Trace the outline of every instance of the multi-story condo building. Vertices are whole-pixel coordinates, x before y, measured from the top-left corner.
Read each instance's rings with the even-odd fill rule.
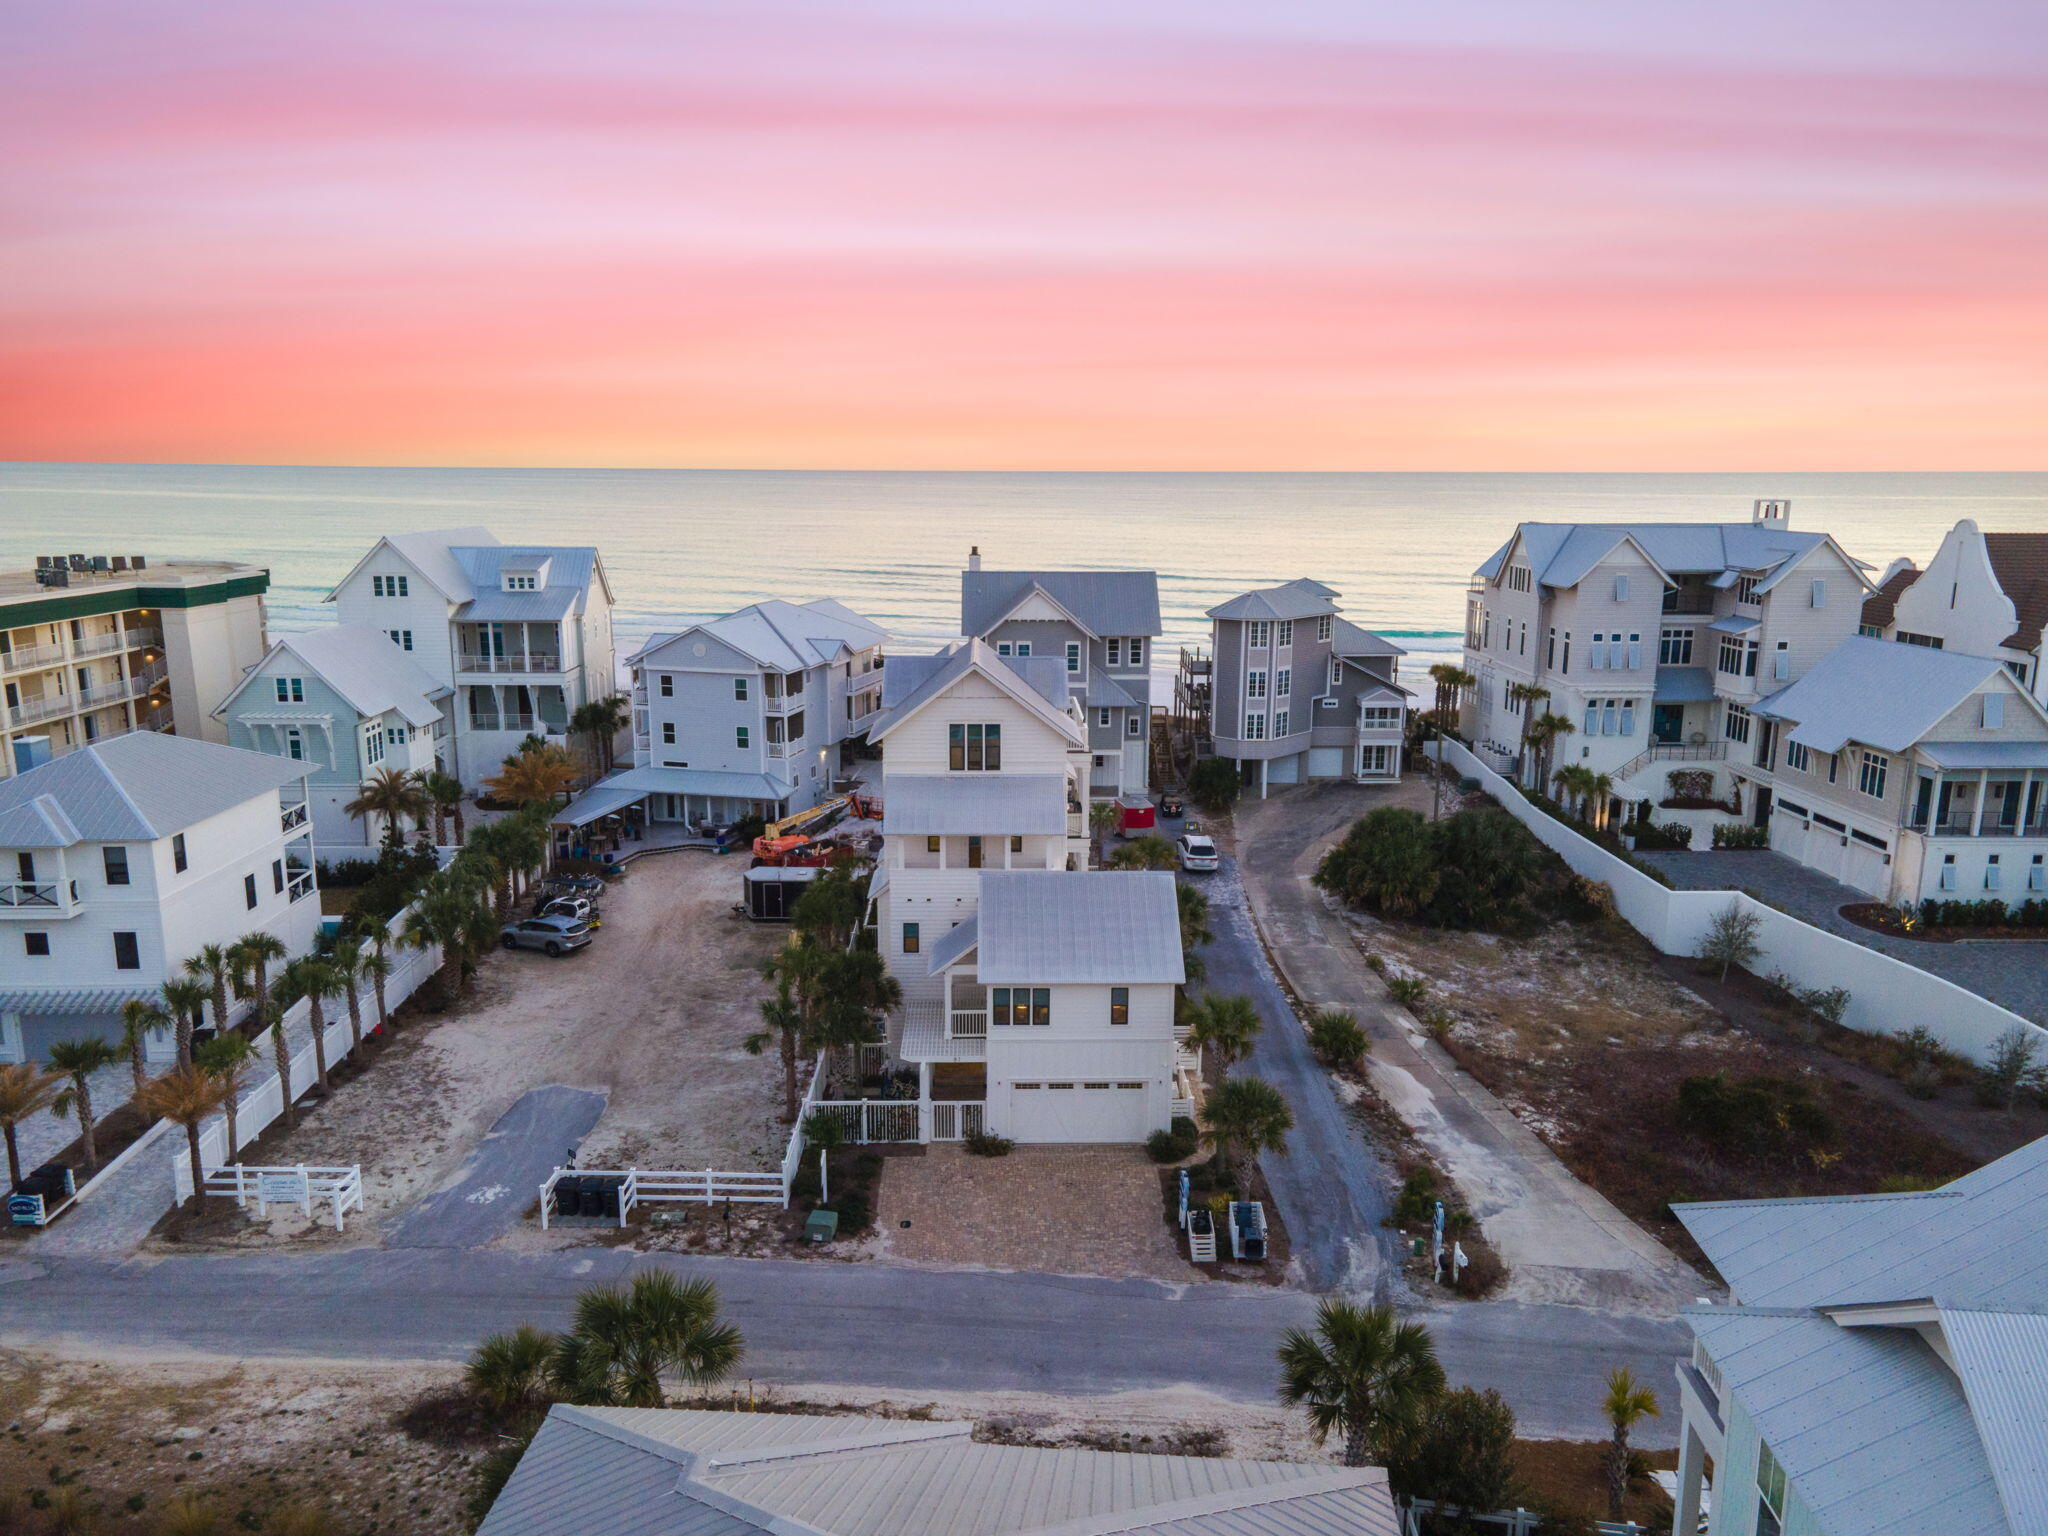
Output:
[[[1399,647],[1341,618],[1334,589],[1305,577],[1281,585],[1247,592],[1207,612],[1212,621],[1211,729],[1216,755],[1237,763],[1263,796],[1268,785],[1346,777],[1370,783],[1399,779],[1409,695],[1398,683]]]
[[[119,1039],[122,1002],[157,999],[160,987],[206,944],[228,944],[253,931],[270,932],[295,955],[313,947],[320,923],[306,792],[309,764],[146,730],[123,735],[29,767],[0,785],[0,1061],[40,1059],[53,1041],[92,1035]],[[167,1037],[150,1044],[159,1057],[173,1049]]]
[[[1924,573],[1905,561],[1896,562],[1862,608],[1861,634],[1927,647],[1992,657],[2000,661],[2038,699],[2048,703],[2048,671],[2043,668],[2044,627],[2048,627],[2048,532],[1984,534],[1967,518],[1951,528]]]
[[[1861,566],[1824,533],[1795,533],[1784,501],[1758,501],[1749,524],[1525,524],[1475,572],[1469,598],[1463,667],[1477,679],[1463,710],[1463,730],[1497,766],[1528,776],[1538,754],[1524,750],[1524,730],[1535,713],[1561,714],[1573,726],[1549,754],[1553,771],[1574,763],[1610,778],[1615,800],[1653,803],[1663,796],[1673,762],[1713,772],[1716,790],[1742,805],[1746,794],[1769,785],[1768,769],[1731,763],[1729,744],[1746,741],[1754,704],[1798,678],[1856,629],[1870,585]],[[1519,690],[1547,690],[1532,710]]]
[[[349,815],[344,807],[357,798],[364,783],[384,769],[411,773],[435,771],[454,696],[452,686],[437,682],[383,632],[347,624],[281,637],[215,712],[227,725],[230,745],[287,758],[308,766],[313,836],[321,860],[359,856],[379,842],[384,827]]]
[[[2012,903],[2048,897],[2048,713],[2004,663],[1993,658],[1852,636],[1798,680],[1755,706],[1740,740],[1729,742],[1732,766],[1745,775],[1769,775],[1769,787],[1757,790],[1756,820],[1771,827],[1771,847],[1879,899],[1894,902],[1996,898]]]
[[[1089,793],[1099,798],[1148,792],[1152,643],[1161,630],[1157,577],[1152,571],[983,571],[977,546],[962,576],[962,634],[989,642],[1000,657],[1055,661],[1062,670],[1069,693],[1083,706],[1090,762]]]
[[[264,569],[225,562],[179,562],[151,565],[142,557],[71,558],[45,557],[36,571],[0,572],[0,779],[21,769],[14,743],[22,737],[46,738],[55,756],[134,730],[174,731],[195,738],[225,739],[213,711],[267,646],[264,595],[270,578]]]
[[[751,813],[772,819],[811,807],[830,794],[835,776],[878,716],[882,706],[885,630],[828,598],[800,604],[777,600],[756,604],[715,620],[656,635],[626,663],[630,669],[634,768],[604,781],[594,793],[635,792],[645,796],[649,820],[724,825]]]
[[[479,526],[384,536],[329,595],[341,624],[380,630],[436,682],[455,689],[454,732],[442,745],[445,768],[472,788],[491,776],[527,735],[563,736],[577,708],[617,692],[611,594],[597,549],[580,546],[507,546]]]
[[[1684,1308],[1695,1344],[1677,1371],[1682,1424],[1674,1532],[1700,1531],[1706,1464],[1712,1462],[1710,1536],[2032,1536],[2048,1527],[2048,1242],[2038,1216],[2048,1197],[2048,1137],[1932,1191],[1851,1197],[1680,1204],[1672,1208],[1730,1288],[1731,1303]]]

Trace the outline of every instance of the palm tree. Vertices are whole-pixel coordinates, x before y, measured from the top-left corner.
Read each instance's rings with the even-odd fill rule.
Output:
[[[506,759],[499,774],[484,781],[485,787],[495,799],[521,806],[552,804],[561,798],[581,775],[574,758],[562,747],[544,743],[529,750],[523,750]]]
[[[600,773],[608,773],[615,763],[615,738],[630,717],[627,701],[622,695],[614,694],[585,703],[571,715],[569,725],[571,733],[588,737],[593,764]]]
[[[229,1007],[229,990],[240,969],[229,948],[218,944],[208,944],[183,964],[187,976],[210,987],[213,1008],[213,1027],[224,1034],[230,1028]]]
[[[1627,1367],[1618,1367],[1609,1375],[1603,1410],[1613,1430],[1607,1456],[1608,1500],[1611,1520],[1620,1522],[1628,1488],[1630,1465],[1629,1435],[1633,1426],[1644,1418],[1661,1414],[1655,1394],[1638,1384]]]
[[[87,1175],[98,1171],[98,1162],[90,1081],[94,1074],[120,1060],[120,1053],[108,1042],[94,1037],[53,1043],[48,1049],[48,1059],[52,1068],[70,1080],[50,1103],[51,1113],[65,1119],[75,1110],[79,1122]]]
[[[302,998],[307,1002],[316,1068],[316,1081],[324,1093],[330,1087],[324,1040],[325,1030],[324,1005],[326,999],[340,990],[340,982],[333,965],[311,954],[292,959],[281,971],[277,981],[278,992],[285,1006]]]
[[[195,1065],[180,1066],[146,1083],[135,1098],[138,1105],[149,1116],[175,1121],[185,1129],[195,1201],[204,1195],[204,1171],[200,1145],[200,1128],[207,1118],[220,1111],[230,1090],[222,1079]]]
[[[1288,1405],[1305,1407],[1319,1440],[1340,1432],[1344,1445],[1343,1464],[1360,1468],[1444,1389],[1444,1375],[1427,1328],[1417,1323],[1402,1323],[1389,1306],[1359,1307],[1334,1297],[1320,1304],[1314,1333],[1294,1328],[1285,1334],[1277,1354],[1283,1373],[1281,1400]]]
[[[204,1019],[206,1006],[210,998],[207,986],[195,977],[187,976],[166,982],[162,988],[163,1003],[175,1021],[179,1065],[188,1065],[192,1057],[194,1033]]]
[[[382,1030],[389,1028],[391,1022],[386,999],[386,984],[394,968],[392,960],[378,948],[361,955],[358,965],[362,976],[370,982],[373,988],[377,1008],[378,1028]]]
[[[816,1006],[810,1017],[809,1044],[827,1051],[851,1050],[877,1041],[883,1016],[901,1004],[901,984],[889,973],[881,955],[875,950],[826,951],[827,961],[821,971]]]
[[[1436,663],[1429,668],[1429,674],[1437,686],[1433,714],[1440,729],[1449,730],[1454,724],[1462,693],[1476,684],[1476,677],[1453,663]]]
[[[60,1074],[43,1072],[30,1062],[0,1065],[0,1135],[4,1135],[7,1156],[10,1188],[20,1184],[21,1174],[17,1141],[17,1128],[21,1123],[51,1107],[61,1088],[63,1079]]]
[[[515,837],[508,819],[482,825],[466,844],[460,874],[454,865],[449,871],[461,879],[473,874],[480,885],[489,891],[500,916],[507,913],[513,901],[512,874],[512,843]]]
[[[422,821],[430,812],[430,803],[411,773],[386,766],[361,783],[357,796],[342,807],[346,815],[364,822],[366,831],[373,816],[384,823],[384,831],[381,841],[386,848],[400,848],[404,841],[403,824],[405,820]]]
[[[1593,825],[1603,829],[1608,825],[1610,818],[1610,804],[1613,788],[1613,779],[1605,773],[1589,773],[1586,787],[1592,808],[1590,819]]]
[[[805,1032],[806,1017],[793,996],[788,978],[778,978],[775,996],[760,1001],[759,1010],[766,1029],[746,1036],[742,1043],[750,1054],[761,1055],[771,1042],[778,1046],[784,1078],[784,1121],[794,1123],[798,1112],[798,1088],[797,1075],[799,1046]]]
[[[583,1292],[577,1300],[572,1331],[557,1341],[550,1372],[557,1389],[579,1404],[663,1408],[663,1375],[677,1375],[692,1384],[711,1384],[729,1375],[741,1356],[744,1344],[737,1329],[719,1321],[716,1289],[708,1280],[681,1281],[663,1270],[638,1273],[626,1287],[601,1287]]]
[[[170,1019],[163,1009],[150,1002],[131,999],[121,1005],[120,1014],[123,1025],[123,1045],[130,1063],[133,1095],[139,1096],[148,1078],[145,1056],[146,1037],[151,1032],[169,1025]]]
[[[328,958],[328,964],[340,988],[345,995],[352,1037],[352,1049],[360,1051],[363,1041],[360,998],[360,986],[364,976],[363,966],[366,957],[359,941],[344,937]]]
[[[1546,711],[1529,728],[1529,739],[1537,744],[1541,761],[1540,770],[1533,775],[1533,783],[1538,788],[1550,782],[1557,744],[1560,739],[1576,732],[1576,726],[1569,717]]]
[[[456,876],[452,869],[430,878],[413,904],[398,942],[407,947],[422,950],[438,947],[442,954],[441,971],[444,985],[460,982],[467,974],[477,953],[497,936],[497,924],[480,890]]]
[[[1190,1021],[1188,1043],[1200,1049],[1214,1050],[1225,1070],[1247,1054],[1263,1023],[1253,1001],[1249,996],[1208,993],[1190,1004],[1187,1011]]]
[[[455,845],[460,845],[462,838],[462,816],[460,808],[463,794],[461,781],[436,769],[418,771],[415,775],[416,786],[430,805],[434,824],[434,838],[437,846],[448,846],[447,830],[452,815],[455,834]]]
[[[1096,844],[1096,855],[1098,864],[1105,864],[1108,858],[1106,842],[1121,824],[1121,809],[1115,801],[1110,799],[1091,800],[1088,815],[1088,825],[1092,841]]]
[[[1127,842],[1110,856],[1109,867],[1113,869],[1157,871],[1174,869],[1178,862],[1178,855],[1172,843],[1160,836],[1149,834]]]
[[[549,1363],[559,1342],[555,1336],[529,1325],[521,1325],[510,1332],[490,1335],[479,1345],[466,1366],[465,1379],[472,1392],[494,1410],[505,1415],[523,1417],[535,1411],[545,1398]]]
[[[1209,898],[1193,886],[1184,882],[1177,882],[1175,886],[1185,976],[1188,983],[1199,983],[1206,974],[1206,963],[1198,951],[1213,940],[1214,934],[1208,923],[1210,907]]]
[[[1270,1084],[1255,1077],[1230,1078],[1209,1094],[1201,1112],[1203,1125],[1216,1143],[1236,1188],[1246,1187],[1239,1158],[1284,1150],[1285,1137],[1294,1124],[1284,1097]]]
[[[246,1080],[247,1065],[257,1054],[247,1038],[237,1032],[220,1034],[196,1048],[194,1064],[220,1081],[225,1091],[222,1106],[226,1131],[226,1162],[237,1161],[239,1150],[238,1127],[239,1094]]]
[[[290,951],[276,936],[259,930],[246,935],[231,946],[228,954],[237,982],[237,990],[255,1001],[252,1018],[258,1031],[270,1022],[271,1005],[268,969],[271,962],[285,959]]]
[[[1536,684],[1513,682],[1508,685],[1507,694],[1509,701],[1517,707],[1521,722],[1518,750],[1518,767],[1525,763],[1530,746],[1531,731],[1536,717],[1536,707],[1548,701],[1552,695],[1548,689]]]

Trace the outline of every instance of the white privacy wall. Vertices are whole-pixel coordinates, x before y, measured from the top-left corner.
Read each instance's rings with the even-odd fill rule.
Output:
[[[2031,1031],[2048,1057],[2048,1030],[1958,985],[1844,937],[1824,931],[1737,891],[1673,891],[1546,814],[1455,740],[1432,744],[1460,774],[1475,780],[1577,873],[1610,886],[1618,913],[1665,954],[1695,955],[1712,920],[1734,903],[1761,920],[1757,938],[1763,952],[1752,968],[1759,975],[1783,974],[1803,990],[1843,987],[1851,996],[1843,1020],[1844,1026],[1870,1034],[1891,1034],[1924,1025],[1947,1048],[1981,1064],[1989,1060],[1994,1043],[2016,1025]]]

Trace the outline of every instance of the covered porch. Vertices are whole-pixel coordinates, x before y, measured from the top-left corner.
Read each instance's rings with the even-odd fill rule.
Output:
[[[581,845],[593,851],[575,856],[597,856],[599,851],[640,851],[679,846],[717,846],[728,827],[752,815],[771,822],[784,815],[795,786],[772,775],[641,767],[619,772],[591,786],[558,811],[553,820],[558,844]]]
[[[1991,741],[1987,742],[1922,742],[1906,818],[1908,829],[1940,837],[2048,837],[2048,742]]]

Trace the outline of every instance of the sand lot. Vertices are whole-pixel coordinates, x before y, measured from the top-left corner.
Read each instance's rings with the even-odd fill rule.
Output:
[[[325,1242],[375,1240],[375,1227],[448,1181],[490,1125],[529,1089],[554,1083],[606,1093],[606,1110],[581,1146],[580,1165],[773,1171],[779,1164],[788,1133],[780,1119],[779,1065],[774,1055],[749,1056],[740,1042],[758,1026],[757,1003],[767,992],[756,967],[788,934],[732,916],[741,863],[693,851],[661,855],[636,862],[605,896],[602,926],[588,950],[556,959],[530,951],[493,951],[472,989],[442,1016],[416,1016],[362,1075],[339,1081],[330,1100],[303,1108],[297,1130],[265,1137],[259,1152],[265,1163],[362,1164],[366,1207],[346,1237],[308,1227],[296,1210],[274,1209],[265,1225],[240,1217],[209,1223],[203,1239],[241,1246],[285,1239]]]

